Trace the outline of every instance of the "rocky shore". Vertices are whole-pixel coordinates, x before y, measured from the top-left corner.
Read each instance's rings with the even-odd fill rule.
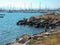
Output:
[[[26,34],[23,35],[19,37],[17,37],[15,42],[8,43],[5,45],[60,45],[60,26],[59,26],[54,29],[49,30],[48,32],[44,32],[32,35],[33,36],[30,36]]]
[[[40,27],[45,28],[45,31],[41,33],[35,34],[31,36],[30,36],[26,34],[25,34],[21,36],[16,38],[16,41],[11,43],[7,43],[6,45],[59,45],[60,43],[60,14],[57,14],[57,15],[54,13],[47,13],[49,14],[45,14],[41,16],[32,16],[32,17],[28,19],[24,19],[17,22],[17,25],[25,25],[34,26],[36,28],[42,28]]]
[[[25,25],[34,26],[36,28],[41,28],[39,27],[43,28],[41,27],[45,28],[43,27],[49,28],[50,27],[53,28],[56,26],[60,26],[60,14],[55,15],[54,13],[47,13],[49,14],[45,14],[40,16],[32,16],[32,17],[28,19],[24,18],[23,20],[19,20],[17,23],[17,25]],[[49,26],[49,27],[48,27],[48,26]]]

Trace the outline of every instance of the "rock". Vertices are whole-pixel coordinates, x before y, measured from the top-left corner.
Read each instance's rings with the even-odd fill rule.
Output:
[[[11,43],[6,43],[8,44],[4,44],[7,45],[11,45]]]
[[[16,38],[16,42],[21,42],[23,40],[28,40],[30,36],[26,34],[25,34],[21,36]]]
[[[43,27],[43,28],[47,26],[48,24],[48,28],[51,24],[56,26],[60,26],[60,21],[59,23],[60,19],[59,21],[60,17],[60,15],[56,15],[52,12],[49,13],[45,14],[42,16],[32,16],[32,17],[28,19],[24,18],[23,20],[17,22],[17,25],[26,25],[33,26],[37,28],[39,27]]]

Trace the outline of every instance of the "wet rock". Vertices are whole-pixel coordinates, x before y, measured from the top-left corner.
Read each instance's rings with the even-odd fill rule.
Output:
[[[7,45],[11,45],[11,43],[6,43],[8,44],[4,44]]]

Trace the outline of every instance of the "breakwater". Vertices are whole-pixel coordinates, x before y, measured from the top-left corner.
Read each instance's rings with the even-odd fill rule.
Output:
[[[55,28],[56,26],[60,26],[60,15],[59,14],[55,15],[54,13],[49,13],[51,14],[45,14],[41,16],[33,16],[28,19],[26,18],[22,19],[24,20],[19,20],[17,23],[17,25],[27,25],[32,26],[36,28],[42,27],[41,28],[43,27],[44,29],[44,27],[47,28],[51,27],[49,28]]]

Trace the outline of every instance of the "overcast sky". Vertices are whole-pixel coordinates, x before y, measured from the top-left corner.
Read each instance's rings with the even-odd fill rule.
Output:
[[[18,9],[22,8],[23,9],[28,8],[26,9],[33,8],[41,8],[39,7],[44,8],[59,8],[60,6],[60,0],[0,0],[0,8],[4,8],[8,9],[6,8],[10,9],[9,8],[13,9],[14,8]]]

